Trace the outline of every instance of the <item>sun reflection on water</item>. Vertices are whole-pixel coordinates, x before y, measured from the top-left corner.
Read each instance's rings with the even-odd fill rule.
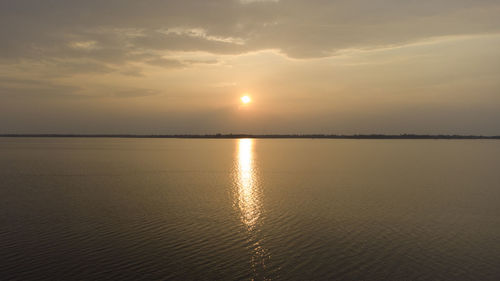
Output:
[[[248,237],[248,241],[251,252],[251,265],[254,276],[253,279],[272,280],[267,276],[269,271],[265,268],[270,259],[269,251],[264,247],[261,235],[262,213],[263,208],[262,204],[261,191],[258,180],[253,149],[254,143],[254,139],[238,139],[235,169],[234,171],[235,183],[235,199],[234,203],[240,214],[240,219],[246,230]]]
[[[241,220],[248,228],[253,229],[258,221],[260,216],[260,205],[259,196],[256,184],[256,178],[253,160],[253,139],[240,139],[238,143],[238,152],[237,173],[238,177],[237,182],[237,186],[238,206],[241,213]]]

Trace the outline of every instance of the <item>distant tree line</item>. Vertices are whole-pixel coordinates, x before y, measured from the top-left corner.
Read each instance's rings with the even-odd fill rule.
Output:
[[[122,134],[0,134],[0,137],[24,137],[47,138],[169,138],[216,139],[233,139],[246,138],[279,139],[284,139],[288,138],[293,139],[500,139],[500,136],[465,135],[442,135],[444,134],[434,135],[404,134],[395,135],[377,134],[359,134],[347,135],[325,134],[223,134],[217,133],[219,134],[182,134],[162,135]]]

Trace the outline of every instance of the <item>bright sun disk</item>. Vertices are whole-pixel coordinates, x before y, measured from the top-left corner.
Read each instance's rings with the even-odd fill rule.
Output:
[[[248,96],[243,96],[242,98],[241,96],[241,101],[245,104],[247,104],[251,102],[251,98]]]

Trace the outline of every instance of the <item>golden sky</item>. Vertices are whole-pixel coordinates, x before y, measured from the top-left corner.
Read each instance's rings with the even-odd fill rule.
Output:
[[[383,133],[500,134],[500,1],[435,0],[431,1],[371,0],[324,0],[220,0],[216,1],[202,0],[123,0],[51,1],[18,0],[0,2],[0,133],[129,133],[150,134],[203,133]],[[251,96],[252,103],[242,105],[240,98],[245,95]]]

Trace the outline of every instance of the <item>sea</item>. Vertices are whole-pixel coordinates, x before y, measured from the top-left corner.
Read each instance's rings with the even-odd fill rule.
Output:
[[[279,139],[159,139],[137,138],[0,138],[0,280],[355,280],[500,280],[500,140],[433,140]]]

